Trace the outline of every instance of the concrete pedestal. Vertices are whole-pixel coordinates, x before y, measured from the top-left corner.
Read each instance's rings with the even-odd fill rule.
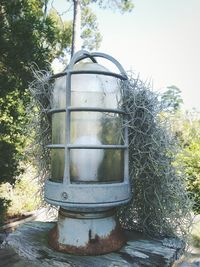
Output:
[[[119,251],[99,256],[77,256],[54,251],[48,244],[48,233],[55,225],[55,223],[37,222],[30,222],[24,224],[12,233],[8,235],[1,246],[0,253],[0,267],[55,267],[131,267],[131,266],[135,267],[146,266],[159,267],[172,266],[173,262],[178,259],[182,252],[184,245],[180,241],[173,239],[152,240],[144,238],[142,235],[136,232],[126,232],[128,240],[126,244]]]
[[[49,243],[51,247],[58,251],[78,255],[100,255],[109,253],[118,250],[125,244],[126,240],[125,235],[116,219],[115,210],[111,210],[95,212],[83,212],[85,213],[77,212],[73,212],[61,209],[60,208],[57,225],[50,231],[49,236]]]

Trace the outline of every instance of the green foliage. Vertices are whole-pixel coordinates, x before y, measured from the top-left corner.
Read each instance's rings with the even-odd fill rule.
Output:
[[[11,201],[6,199],[7,198],[0,198],[0,225],[4,222],[7,212],[7,210],[10,205]]]
[[[182,160],[186,175],[187,175],[187,188],[191,195],[191,196],[195,203],[194,204],[193,209],[196,213],[200,213],[200,138],[197,142],[197,140],[191,142],[189,146],[183,150],[183,151],[179,156],[179,160]]]
[[[53,21],[56,26],[56,32],[55,30],[57,44],[56,45],[56,52],[55,56],[58,57],[59,57],[62,59],[66,57],[66,54],[70,53],[71,46],[72,30],[72,21],[63,21],[55,9],[51,9],[48,15],[49,18]]]
[[[19,90],[15,90],[8,92],[5,96],[0,98],[0,155],[4,155],[0,157],[0,171],[1,169],[0,178],[0,183],[4,182],[9,181],[13,183],[15,178],[23,169],[19,167],[19,161],[24,158],[23,152],[23,148],[27,142],[26,143],[26,138],[25,133],[26,135],[25,126],[28,119],[25,115],[25,108],[23,102],[20,98]],[[24,96],[27,95],[25,91]]]
[[[92,4],[97,4],[100,8],[107,9],[111,9],[114,11],[120,11],[122,14],[126,12],[130,12],[132,11],[134,6],[132,0],[100,0],[68,0],[68,2],[73,2],[73,6],[79,4],[81,7],[81,38],[83,39],[83,43],[82,48],[87,48],[90,50],[97,49],[99,48],[102,37],[100,33],[98,28],[98,24],[96,15],[92,12],[91,5]]]
[[[7,142],[3,141],[0,141],[0,154],[5,156],[1,156],[0,159],[1,180],[1,183],[8,181],[11,183],[13,183],[15,179],[14,179],[20,172],[20,170],[18,166],[20,152],[19,154],[16,149],[15,144],[11,144]]]
[[[11,217],[15,215],[19,215],[25,212],[30,211],[36,210],[38,208],[41,201],[40,196],[38,193],[39,188],[39,184],[37,180],[36,178],[35,180],[36,173],[35,169],[31,166],[29,166],[24,173],[20,175],[13,185],[9,184],[10,183],[5,183],[0,186],[0,200],[2,197],[5,201],[5,204],[10,204],[4,207],[7,208],[7,215]]]
[[[98,49],[101,41],[102,39],[101,35],[98,29],[97,17],[96,16],[89,7],[88,8],[87,6],[82,9],[81,20],[81,26],[82,30],[81,37],[84,41],[83,44],[83,48],[88,48],[89,50]]]
[[[0,147],[1,151],[1,164],[0,183],[7,181],[12,183],[21,170],[19,166],[20,160],[24,159],[24,149],[27,144],[26,140],[27,134],[25,130],[29,118],[26,115],[25,106],[30,100],[28,91],[27,90],[29,82],[33,79],[30,64],[33,62],[41,68],[49,68],[47,61],[51,61],[55,56],[57,52],[56,48],[57,40],[57,31],[55,23],[48,17],[45,18],[43,12],[43,1],[39,0],[30,0],[4,1],[1,1],[1,8],[0,13],[1,17],[0,24],[0,48],[1,52],[0,67],[0,82],[1,86],[0,95],[0,139],[1,143]]]
[[[181,147],[180,151],[176,159],[175,164],[177,166],[181,166],[182,170],[185,175],[187,184],[187,189],[190,194],[190,196],[194,201],[193,211],[200,214],[200,119],[198,114],[184,113],[178,112],[171,117],[171,121],[173,126],[173,130],[176,136],[180,143]]]
[[[181,97],[181,90],[177,87],[173,85],[166,88],[168,89],[163,93],[161,98],[162,100],[165,104],[165,108],[166,110],[171,112],[175,112],[180,109],[181,105],[183,102],[182,98]]]
[[[85,48],[91,50],[98,49],[100,45],[102,39],[101,35],[99,31],[97,19],[96,15],[93,13],[91,9],[85,1],[80,1],[81,3],[81,36],[80,36],[83,40],[83,44],[82,48],[85,49]],[[57,12],[53,7],[50,11],[48,16],[54,21],[57,26],[57,40],[59,40],[59,43],[57,44],[58,54],[61,61],[65,61],[67,55],[70,54],[72,37],[72,27],[73,23],[71,20],[65,21],[63,21],[59,14]]]
[[[175,86],[171,86],[166,88],[169,89],[163,94],[161,98],[165,106],[165,111],[162,115],[163,117],[167,117],[171,124],[171,128],[180,146],[180,150],[175,160],[174,165],[179,168],[185,177],[187,188],[191,198],[194,202],[193,211],[196,213],[200,213],[200,117],[197,111],[193,110],[193,112],[183,112],[180,108],[183,101],[181,97],[181,93],[180,89]]]
[[[115,10],[119,10],[122,13],[127,12],[131,12],[133,10],[134,6],[133,1],[131,0],[82,0],[82,4],[85,5],[87,5],[91,3],[97,3],[100,7],[105,9],[108,8],[109,8],[115,11]]]
[[[54,21],[49,17],[44,16],[43,8],[45,2],[41,0],[2,0],[0,10],[0,49],[1,53],[0,64],[0,151],[0,184],[8,182],[14,184],[19,174],[24,172],[25,166],[21,167],[20,161],[27,161],[25,150],[30,142],[29,138],[30,134],[27,128],[27,124],[30,119],[26,114],[26,107],[30,100],[29,93],[27,89],[30,82],[34,79],[32,73],[30,66],[33,62],[40,68],[49,69],[49,62],[60,53],[58,43],[59,29]],[[4,216],[10,200],[4,196],[2,198],[0,212],[2,217]],[[19,199],[16,199],[16,205],[20,205]]]

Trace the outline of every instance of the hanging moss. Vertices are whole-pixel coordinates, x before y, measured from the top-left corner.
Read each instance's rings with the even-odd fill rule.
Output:
[[[124,96],[122,105],[126,112],[128,120],[127,123],[129,130],[129,166],[133,197],[129,204],[119,209],[118,216],[123,227],[130,230],[135,229],[139,230],[153,237],[168,236],[177,236],[184,237],[188,232],[191,222],[191,208],[192,204],[186,191],[185,184],[185,180],[180,171],[173,166],[173,163],[178,150],[178,145],[174,137],[170,132],[170,126],[167,121],[160,118],[166,104],[159,99],[159,95],[151,90],[150,84],[146,84],[139,79],[131,77],[128,82],[122,83],[123,94]]]

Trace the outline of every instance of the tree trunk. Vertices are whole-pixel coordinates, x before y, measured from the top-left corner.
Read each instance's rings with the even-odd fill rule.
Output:
[[[80,38],[81,32],[81,9],[80,0],[73,0],[74,7],[73,14],[73,24],[72,39],[71,56],[72,57],[74,53],[81,49],[81,36]]]

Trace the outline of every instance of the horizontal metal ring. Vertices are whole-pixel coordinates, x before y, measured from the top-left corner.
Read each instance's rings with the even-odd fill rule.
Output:
[[[117,109],[102,108],[90,107],[70,107],[72,106],[68,107],[69,112],[70,111],[77,112],[82,112],[80,111],[84,112],[85,110],[85,112],[89,111],[98,112],[116,113],[122,114],[126,114],[123,110]]]
[[[104,71],[90,70],[73,70],[68,72],[71,74],[94,74],[101,75],[110,76],[118,78],[122,80],[127,80],[127,76],[123,76],[123,75],[111,72]]]
[[[70,144],[66,145],[67,148],[72,149],[126,149],[129,147],[126,145],[75,145]]]
[[[65,70],[67,71],[63,72],[53,75],[49,78],[50,80],[54,79],[59,78],[68,74],[68,73],[71,74],[96,74],[108,76],[112,76],[118,78],[122,80],[126,80],[128,79],[127,76],[111,72],[92,70],[85,70],[73,71]]]
[[[66,109],[64,108],[60,109],[49,109],[47,113],[49,114],[56,113],[66,112]]]
[[[109,217],[114,215],[116,210],[114,209],[110,209],[106,211],[92,212],[82,212],[72,211],[66,210],[60,207],[59,214],[65,217],[71,218],[82,219],[97,219]]]
[[[46,148],[55,149],[65,149],[65,147],[69,149],[126,149],[129,147],[126,145],[74,145],[70,144],[66,145],[62,144],[51,144],[46,146],[48,147]]]
[[[106,108],[108,109],[103,108],[89,107],[71,107],[71,106],[67,108],[69,111],[76,112],[85,112],[89,111],[96,112],[100,112],[113,113],[126,114],[126,112],[122,110],[118,109],[112,109]],[[59,108],[57,109],[51,109],[47,111],[48,114],[66,112],[66,109],[64,108],[59,109]]]

